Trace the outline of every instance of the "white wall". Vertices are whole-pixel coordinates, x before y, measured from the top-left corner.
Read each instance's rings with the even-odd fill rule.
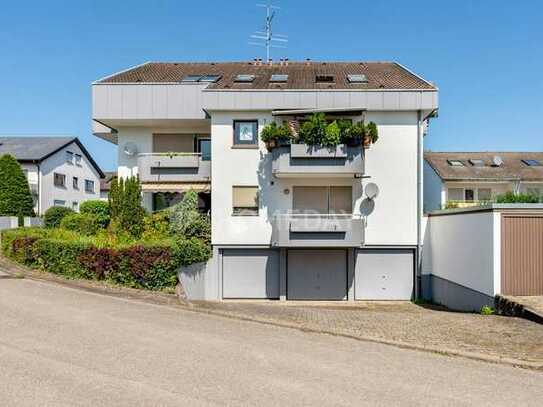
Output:
[[[77,202],[79,206],[83,201],[90,200],[99,199],[100,195],[99,174],[77,145],[76,143],[71,143],[43,161],[40,165],[40,171],[41,175],[40,184],[40,210],[42,215],[49,207],[54,205],[54,200],[62,200],[66,202],[65,206],[72,208],[73,202]],[[82,159],[81,166],[75,165],[75,156],[73,165],[69,165],[66,161],[66,151],[82,155]],[[65,188],[54,186],[54,173],[66,174],[66,184]],[[94,181],[94,193],[85,192],[85,180],[90,180]],[[73,189],[72,178],[75,176],[79,178],[79,190]]]
[[[292,208],[292,187],[296,185],[353,185],[354,214],[361,213],[363,183],[376,182],[381,190],[373,210],[367,218],[366,245],[416,245],[417,232],[417,112],[389,113],[368,113],[366,117],[379,125],[379,141],[367,151],[366,172],[372,178],[362,180],[349,178],[341,179],[276,179],[271,176],[271,156],[261,141],[258,149],[233,149],[233,119],[259,119],[259,130],[273,119],[270,112],[212,112],[212,243],[216,245],[237,244],[255,244],[269,245],[271,241],[271,220],[274,213],[287,211]],[[232,186],[260,186],[260,210],[258,216],[232,216]],[[289,194],[284,193],[285,188],[289,190]]]
[[[20,165],[25,173],[26,172],[27,179],[34,201],[34,209],[35,213],[39,213],[39,206],[38,208],[39,200],[39,168],[37,164],[24,163]]]
[[[431,274],[490,296],[497,294],[500,290],[500,226],[499,219],[500,213],[489,212],[467,213],[454,214],[439,216],[430,216],[426,230],[425,243],[423,251],[423,274]]]
[[[492,199],[500,195],[504,194],[509,191],[513,191],[514,186],[512,182],[449,182],[444,182],[445,191],[445,195],[443,203],[444,204],[449,200],[448,191],[449,188],[474,189],[475,193],[475,200],[478,200],[478,195],[477,190],[480,188],[490,188],[492,191]]]
[[[442,180],[432,167],[424,159],[423,164],[423,191],[424,195],[423,202],[423,207],[424,213],[436,210],[442,209],[442,205],[445,203],[444,200],[445,189]]]

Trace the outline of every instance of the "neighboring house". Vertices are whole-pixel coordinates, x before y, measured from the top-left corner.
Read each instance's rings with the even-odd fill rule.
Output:
[[[9,154],[15,157],[21,165],[28,180],[35,204],[35,212],[41,215],[52,206],[63,206],[78,210],[80,203],[87,200],[99,198],[99,181],[103,174],[99,167],[85,148],[77,138],[71,137],[0,137],[0,155]]]
[[[100,179],[100,199],[104,201],[108,201],[109,193],[109,192],[111,188],[111,181],[115,178],[117,177],[117,172],[106,171],[105,173],[104,171],[104,177]]]
[[[420,249],[422,233],[422,168],[423,136],[428,120],[437,112],[437,87],[396,63],[382,62],[292,62],[266,63],[257,60],[250,62],[216,63],[147,63],[97,81],[92,85],[94,134],[119,146],[118,176],[139,175],[143,191],[143,205],[151,211],[177,202],[185,190],[196,189],[200,194],[202,209],[211,210],[213,257],[206,269],[193,275],[186,286],[198,297],[209,299],[246,298],[266,298],[299,300],[412,299],[419,280],[417,254]],[[332,153],[305,149],[303,145],[287,146],[268,152],[259,137],[262,127],[271,122],[301,122],[314,112],[324,112],[329,119],[343,118],[376,122],[379,132],[379,141],[366,151],[361,147],[339,148]],[[369,183],[378,185],[379,195],[373,199],[366,194]]]
[[[509,192],[529,194],[543,197],[543,152],[424,152],[424,206],[425,212],[442,209],[448,206],[458,206],[463,207],[476,205],[481,202],[493,201],[499,195]]]

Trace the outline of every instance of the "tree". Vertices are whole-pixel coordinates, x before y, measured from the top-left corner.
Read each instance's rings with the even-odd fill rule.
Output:
[[[111,219],[115,221],[116,225],[122,230],[137,238],[142,237],[144,218],[145,212],[141,205],[141,186],[138,177],[131,177],[125,179],[113,180],[111,186],[109,197],[110,210],[111,214]]]
[[[0,216],[16,216],[20,217],[27,216],[34,216],[34,212],[33,207],[34,205],[28,182],[18,161],[12,156],[7,154],[0,157]]]

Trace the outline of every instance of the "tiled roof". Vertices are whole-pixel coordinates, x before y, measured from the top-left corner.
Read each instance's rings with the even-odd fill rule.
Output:
[[[40,160],[75,140],[75,137],[0,137],[0,155],[7,154],[14,156],[17,160],[24,161],[40,161]]]
[[[442,179],[447,181],[492,180],[510,180],[539,181],[543,182],[543,166],[530,166],[523,162],[523,160],[536,160],[543,164],[543,152],[424,152],[424,159],[436,172]],[[497,156],[502,159],[503,164],[499,166],[493,165],[493,158]],[[477,160],[479,159],[483,160],[484,166],[475,166],[468,160]],[[451,166],[449,160],[460,160],[464,165],[462,166]]]
[[[181,63],[166,63],[150,62],[131,69],[112,75],[96,83],[179,83],[186,75],[204,75],[217,74],[222,76],[218,82],[209,84],[208,89],[346,89],[350,90],[361,89],[409,89],[436,90],[435,86],[416,75],[397,63],[391,62],[288,62],[288,65],[275,62],[271,65],[264,63],[258,64],[253,62]],[[248,74],[255,75],[255,80],[250,83],[239,83],[234,80],[237,74]],[[366,76],[368,83],[351,83],[346,76],[350,74],[362,74]],[[271,74],[288,74],[288,79],[286,83],[270,83]],[[315,79],[317,75],[333,75],[334,82],[329,83],[316,83]]]
[[[115,171],[105,171],[104,173],[104,177],[100,179],[100,191],[102,192],[106,192],[110,190],[111,188],[111,182],[113,178],[117,177],[117,172]]]
[[[0,137],[0,155],[9,154],[13,156],[19,161],[23,161],[39,162],[45,159],[71,143],[76,143],[91,164],[102,177],[104,173],[77,137]]]

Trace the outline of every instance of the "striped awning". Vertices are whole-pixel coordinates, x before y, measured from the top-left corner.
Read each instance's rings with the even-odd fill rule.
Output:
[[[198,192],[210,192],[212,186],[208,183],[142,183],[142,192],[185,192],[191,190]]]

